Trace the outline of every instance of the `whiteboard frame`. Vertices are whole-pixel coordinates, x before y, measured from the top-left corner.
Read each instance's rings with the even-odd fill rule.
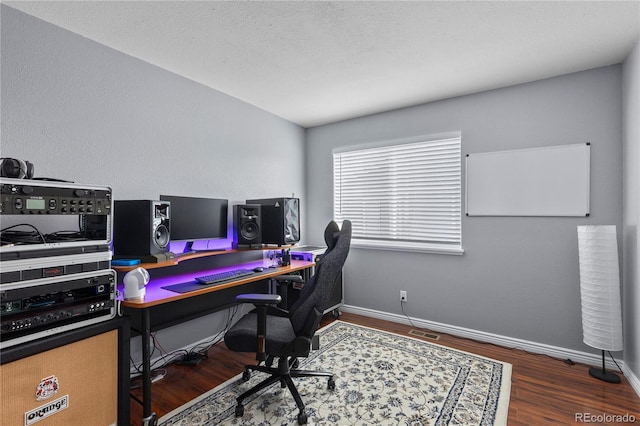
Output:
[[[585,143],[472,154],[466,155],[465,196],[466,216],[548,216],[587,217],[590,213],[590,142]]]

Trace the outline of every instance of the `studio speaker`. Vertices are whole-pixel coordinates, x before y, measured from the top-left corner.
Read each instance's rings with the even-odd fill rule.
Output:
[[[114,205],[114,254],[118,256],[147,256],[168,252],[170,240],[170,202],[166,201],[142,200],[115,200]]]
[[[261,206],[256,204],[248,204],[244,205],[234,205],[233,221],[234,231],[234,246],[240,248],[262,248],[262,242]]]
[[[291,198],[284,197],[280,198],[245,200],[248,203],[261,205],[262,235],[262,242],[266,244],[287,245],[294,244],[300,241],[300,202],[299,198]]]

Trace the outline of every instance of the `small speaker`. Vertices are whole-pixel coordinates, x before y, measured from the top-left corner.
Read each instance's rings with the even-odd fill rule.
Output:
[[[114,205],[114,235],[113,239],[114,247],[114,254],[118,256],[148,256],[167,252],[170,241],[170,202],[166,201],[142,200],[115,200]]]
[[[234,205],[233,209],[234,247],[243,248],[262,248],[261,207],[259,204],[247,204],[245,205]]]
[[[283,198],[260,199],[246,200],[247,203],[254,204],[259,204],[261,207],[262,243],[267,244],[275,244],[279,246],[294,244],[300,241],[300,202],[299,198],[291,198],[281,197]]]

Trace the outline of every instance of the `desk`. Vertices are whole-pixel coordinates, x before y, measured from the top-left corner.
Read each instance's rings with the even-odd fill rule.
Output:
[[[239,278],[238,280],[214,286],[204,286],[200,289],[186,293],[177,293],[161,287],[188,280],[198,275],[203,275],[202,272],[191,272],[158,279],[152,278],[147,286],[144,300],[122,300],[122,307],[134,316],[139,316],[140,324],[140,332],[142,336],[142,359],[143,419],[143,425],[155,425],[157,421],[156,415],[152,412],[151,405],[150,337],[152,329],[152,314],[155,308],[168,304],[180,306],[186,302],[197,310],[197,304],[193,302],[198,299],[210,297],[216,293],[231,290],[236,294],[246,292],[245,288],[250,284],[262,282],[272,277],[302,270],[312,267],[315,263],[307,261],[292,261],[289,266],[270,268],[264,268],[263,272],[255,275]],[[167,323],[161,324],[157,328],[179,322],[182,318],[176,317]],[[233,303],[224,301],[217,307],[221,309],[232,305]],[[255,267],[251,265],[239,265],[238,267]],[[122,283],[118,288],[123,295]],[[240,290],[235,288],[240,286],[246,286]],[[265,285],[264,292],[269,288]],[[251,288],[248,292],[255,292]]]

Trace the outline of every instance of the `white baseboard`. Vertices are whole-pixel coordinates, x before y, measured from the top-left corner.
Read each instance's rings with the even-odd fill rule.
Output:
[[[393,322],[411,325],[443,333],[509,348],[515,348],[534,353],[547,355],[559,359],[571,359],[572,361],[594,366],[602,366],[602,359],[600,355],[519,339],[441,323],[395,314],[349,305],[342,305],[342,311]],[[615,359],[636,392],[640,397],[640,382],[630,369],[624,367],[624,361]],[[608,368],[618,370],[616,364],[608,358],[606,364]]]
[[[529,352],[547,355],[559,359],[570,359],[577,362],[595,366],[601,366],[601,356],[585,352],[504,336],[484,332],[410,317],[410,321],[406,316],[347,305],[341,305],[341,311],[384,320],[415,326],[442,333],[450,334],[455,336],[498,345],[503,347],[520,349]],[[622,360],[616,360],[635,392],[640,396],[640,379],[626,366]],[[181,349],[187,351],[207,341],[211,342],[211,336]],[[617,370],[617,366],[609,359],[606,364],[608,368]],[[151,366],[160,361],[162,357],[160,356],[151,360]],[[218,343],[223,337],[220,334],[212,344]],[[132,369],[131,374],[138,375],[136,370]]]
[[[635,373],[623,363],[621,367],[625,376],[630,383],[632,387],[635,391],[638,396],[640,396],[640,379],[634,374]]]

